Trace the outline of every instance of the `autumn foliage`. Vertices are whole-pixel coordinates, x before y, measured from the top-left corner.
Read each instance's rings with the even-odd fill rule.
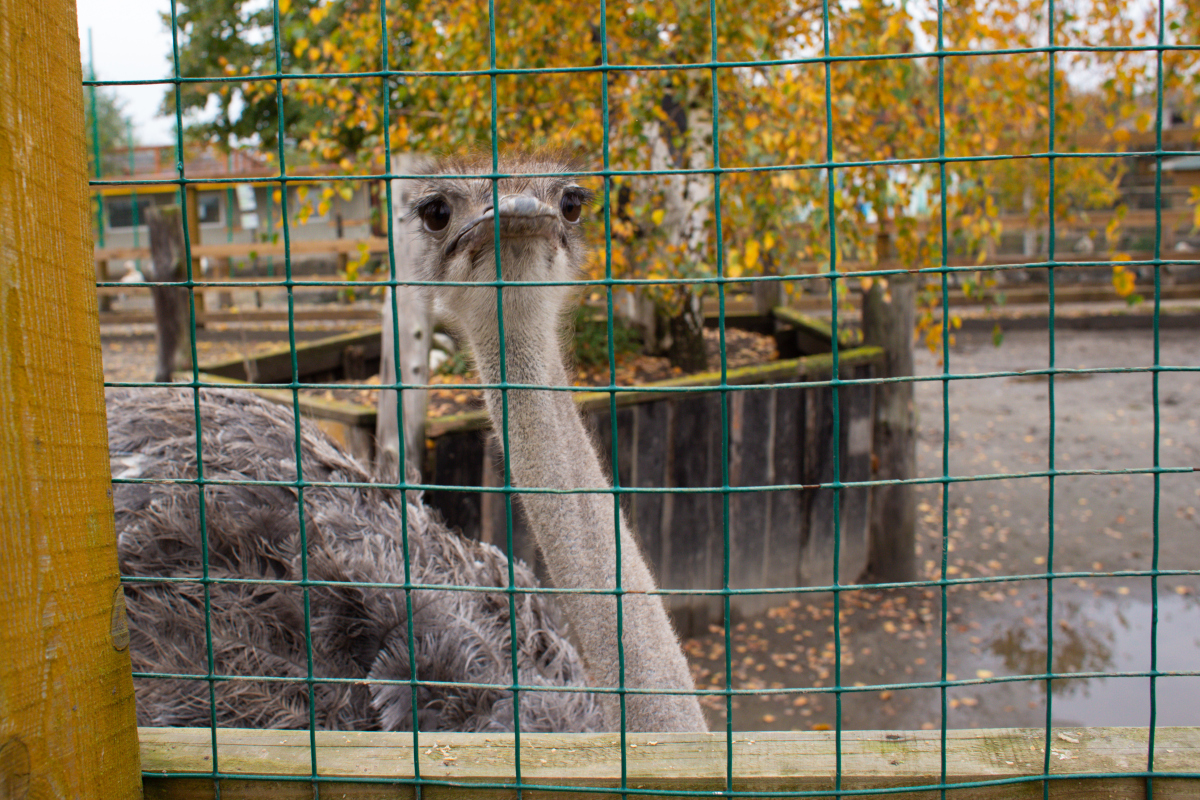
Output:
[[[1002,216],[1020,214],[1031,226],[1120,205],[1121,159],[1101,157],[1046,157],[1046,152],[1110,152],[1120,149],[1132,131],[1153,127],[1158,87],[1195,112],[1197,50],[1167,50],[1161,73],[1153,50],[1045,51],[1044,47],[1149,46],[1158,41],[1158,8],[1110,0],[1056,3],[1054,20],[1039,0],[970,0],[945,4],[940,22],[935,2],[780,3],[770,0],[715,3],[715,20],[707,2],[609,2],[605,8],[539,0],[403,0],[277,0],[278,24],[240,0],[222,0],[225,11],[264,31],[256,51],[213,55],[233,46],[202,32],[200,3],[183,11],[195,26],[186,31],[195,73],[246,78],[239,82],[191,85],[196,106],[211,93],[223,98],[222,112],[203,130],[224,138],[279,126],[270,109],[281,108],[297,154],[365,176],[382,169],[387,151],[437,153],[468,148],[552,146],[577,155],[584,170],[610,169],[607,226],[598,225],[593,275],[648,279],[819,275],[825,271],[895,266],[936,269],[947,256],[985,264],[1003,233]],[[1169,40],[1196,45],[1199,22],[1192,4],[1170,0],[1163,16]],[[660,312],[677,315],[714,284],[650,288]],[[827,280],[783,281],[785,291],[828,291]],[[232,113],[234,94],[256,116],[248,121]],[[274,72],[276,56],[286,78],[278,82],[254,77]],[[1113,276],[1119,291],[1129,280]]]

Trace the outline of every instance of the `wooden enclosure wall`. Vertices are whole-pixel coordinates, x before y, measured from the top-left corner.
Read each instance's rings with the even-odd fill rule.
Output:
[[[622,501],[661,587],[673,590],[721,590],[723,583],[724,525],[722,486],[722,421],[720,392],[646,395],[616,410],[620,485],[649,488],[714,488],[712,492],[627,494]],[[833,392],[830,387],[786,388],[764,385],[728,393],[730,487],[811,485],[833,482]],[[834,490],[811,488],[730,493],[729,499],[730,589],[829,585],[833,582],[834,530]],[[437,485],[500,486],[500,455],[493,438],[472,429],[437,435],[426,481]],[[870,480],[873,385],[840,387],[840,479],[845,482]],[[443,513],[449,524],[503,548],[506,540],[505,503],[501,493],[434,491],[426,499]],[[840,582],[856,580],[866,566],[869,488],[840,490]],[[671,595],[666,602],[684,635],[700,631],[722,619],[722,602],[719,595]],[[612,427],[606,402],[586,414],[603,457],[611,458]],[[516,555],[536,564],[536,550],[517,501],[513,505],[513,542]],[[734,595],[734,614],[752,614],[786,601],[786,595]],[[871,377],[874,367],[869,361],[843,369],[842,379]],[[828,379],[827,373],[805,374],[800,380]]]
[[[141,780],[124,599],[119,582],[110,479],[87,186],[78,30],[73,0],[0,0],[0,609],[0,798],[140,798]]]
[[[522,781],[526,797],[547,800],[638,798],[721,797],[730,783],[744,798],[791,792],[803,797],[878,797],[911,800],[1144,800],[1195,800],[1200,786],[1195,767],[1200,761],[1200,728],[1156,728],[1152,778],[1146,776],[1149,731],[1145,728],[1072,728],[1066,729],[977,729],[941,731],[758,732],[734,735],[730,754],[724,733],[678,734],[629,732],[623,740],[616,734],[521,734],[519,751],[512,733],[427,732],[414,739],[411,733],[317,732],[315,760],[320,766],[320,782],[309,782],[314,758],[307,731],[219,731],[219,760],[226,777],[220,783],[222,797],[310,800],[319,785],[320,796],[361,800],[506,800],[517,796],[515,764],[520,760]],[[142,729],[143,762],[147,768],[146,799],[207,800],[216,796],[211,778],[186,776],[209,771],[212,761],[212,739],[208,729]],[[281,780],[239,779],[238,774],[262,776],[264,769]],[[1048,746],[1054,750],[1047,777],[1043,751]],[[834,795],[836,791],[872,793]]]

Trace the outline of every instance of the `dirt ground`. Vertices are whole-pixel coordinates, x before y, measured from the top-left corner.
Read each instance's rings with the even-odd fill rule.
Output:
[[[121,382],[141,382],[154,380],[156,348],[152,324],[140,324],[102,329],[101,338],[103,366],[106,380]],[[289,334],[286,325],[264,325],[257,328],[237,328],[233,326],[215,324],[202,331],[196,342],[198,360],[201,365],[237,357],[251,357],[287,344]],[[306,323],[296,325],[295,340],[300,343],[351,332],[357,328],[353,326]]]
[[[940,727],[944,702],[939,688],[900,688],[895,684],[939,681],[944,660],[947,680],[992,681],[948,688],[944,709],[948,727],[1044,726],[1048,712],[1055,725],[1146,725],[1149,721],[1150,679],[1118,675],[1151,669],[1153,578],[1109,574],[1153,569],[1165,570],[1200,570],[1200,478],[1196,472],[1159,475],[1158,542],[1154,545],[1155,477],[1148,474],[1059,476],[1053,481],[1053,548],[1049,534],[1051,485],[1045,476],[955,483],[949,487],[947,575],[951,578],[989,578],[1085,572],[1099,574],[1055,579],[1051,605],[1045,577],[948,587],[943,640],[941,587],[894,590],[849,590],[841,594],[841,721],[845,729],[911,729]],[[833,636],[833,599],[794,601],[737,626],[733,638],[733,687],[767,692],[733,700],[734,730],[823,729],[836,724],[839,696],[828,691],[838,677]],[[949,475],[966,476],[1043,471],[1049,466],[1051,386],[1044,375],[949,381]],[[1151,372],[1059,376],[1053,384],[1055,465],[1062,470],[1142,469],[1154,466],[1154,411]],[[1200,672],[1200,575],[1158,577],[1157,670]],[[1200,467],[1200,372],[1161,372],[1159,378],[1161,467]],[[1056,363],[1059,368],[1143,369],[1155,363],[1150,331],[1059,331]],[[1046,332],[1012,332],[998,349],[987,336],[959,336],[947,359],[952,375],[1046,368],[1049,360]],[[943,381],[917,384],[920,420],[919,469],[921,476],[943,475]],[[1157,678],[1157,725],[1200,725],[1200,676]],[[924,579],[938,578],[942,556],[942,502],[939,484],[919,488],[919,547]],[[699,686],[723,687],[726,668],[723,632],[686,642]],[[1162,331],[1160,365],[1200,366],[1200,343],[1194,331]],[[1046,681],[1019,678],[1045,674],[1052,644],[1054,673],[1092,673],[1090,678],[1054,679],[1048,698]],[[916,357],[919,375],[940,375],[943,367],[936,356],[923,351]],[[713,727],[725,727],[724,697],[705,702]]]

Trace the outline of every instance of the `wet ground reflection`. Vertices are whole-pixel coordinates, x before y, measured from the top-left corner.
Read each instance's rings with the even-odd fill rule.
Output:
[[[1151,669],[1152,604],[1147,600],[1124,597],[1081,595],[1072,590],[1055,598],[1054,673],[1101,673],[1145,672]],[[1150,690],[1148,677],[1095,677],[1084,679],[1057,679],[1052,682],[1052,711],[1055,724],[1108,726],[1149,724]],[[1194,598],[1169,594],[1158,597],[1157,667],[1158,671],[1197,671],[1200,651],[1200,608]],[[1035,674],[1045,670],[1047,643],[1043,604],[1041,623],[1029,627],[1025,619],[1005,630],[998,621],[988,651],[999,660],[998,669],[1010,674]],[[1200,725],[1200,677],[1160,677],[1157,681],[1157,725]]]

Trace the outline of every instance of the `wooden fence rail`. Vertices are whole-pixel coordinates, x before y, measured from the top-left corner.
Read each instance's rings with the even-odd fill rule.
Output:
[[[841,791],[893,789],[903,791],[880,796],[925,800],[941,798],[943,748],[939,731],[845,731],[839,739],[834,732],[768,732],[734,733],[732,759],[727,759],[725,734],[627,734],[624,752],[628,798],[665,797],[657,792],[695,792],[697,796],[718,796],[726,790],[727,764],[731,763],[733,792],[833,792],[839,769]],[[946,796],[962,800],[989,798],[1042,798],[1045,783],[1050,797],[1077,800],[1144,800],[1151,787],[1156,800],[1194,800],[1200,793],[1200,728],[1160,728],[1155,731],[1154,770],[1188,777],[1145,777],[1149,736],[1146,728],[1076,728],[1047,731],[1040,729],[950,730],[945,737]],[[421,733],[414,753],[412,733],[317,732],[315,758],[321,797],[385,800],[420,797],[424,800],[506,800],[515,797],[516,746],[512,734]],[[519,749],[522,785],[558,787],[525,791],[538,800],[621,797],[622,767],[620,736],[609,734],[522,734]],[[223,776],[256,775],[258,780],[222,779],[221,797],[311,800],[314,782],[295,778],[311,776],[314,762],[308,732],[232,730],[218,730],[217,758]],[[209,729],[141,729],[141,751],[147,800],[185,800],[214,798],[214,780],[171,774],[211,772],[213,748]],[[1046,744],[1051,750],[1049,778],[1043,777]],[[423,784],[417,792],[415,767],[418,763]],[[613,789],[613,793],[578,791],[585,788]]]
[[[274,243],[235,243],[191,244],[191,255],[195,258],[245,258],[273,256],[282,256],[289,251],[294,255],[356,253],[364,245],[370,253],[386,253],[388,249],[388,239],[381,237],[373,237],[365,240],[344,239],[314,240],[294,239],[286,249],[282,239]],[[139,259],[150,258],[149,246],[141,247],[111,247],[95,249],[95,261]]]

